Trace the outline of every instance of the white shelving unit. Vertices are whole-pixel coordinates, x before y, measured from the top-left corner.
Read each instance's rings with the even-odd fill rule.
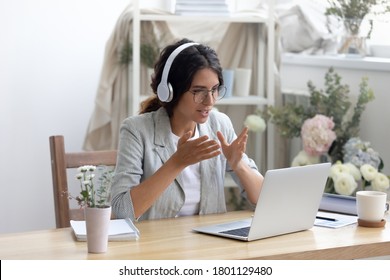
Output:
[[[217,105],[227,105],[231,106],[240,105],[262,106],[267,105],[273,105],[275,100],[274,91],[274,63],[263,63],[266,61],[274,62],[275,58],[275,43],[273,39],[275,35],[274,26],[275,28],[273,0],[268,0],[268,13],[264,13],[264,16],[253,15],[241,16],[230,15],[228,16],[214,16],[200,19],[203,21],[231,23],[249,23],[266,24],[268,40],[265,46],[264,41],[260,38],[258,61],[258,73],[256,91],[257,94],[246,97],[233,97],[220,100]],[[129,97],[129,115],[137,114],[140,103],[145,97],[138,94],[141,88],[141,84],[140,71],[141,67],[140,56],[140,30],[141,22],[146,21],[187,22],[196,22],[200,20],[199,16],[162,15],[146,14],[141,13],[138,1],[134,1],[133,30],[133,62],[130,80],[132,81],[132,93]],[[274,168],[274,133],[271,125],[268,125],[266,140],[266,169]],[[257,147],[254,158],[256,162],[261,162],[261,147]],[[261,143],[259,134],[256,139],[256,143]],[[264,83],[267,85],[264,91]],[[263,51],[266,46],[266,52]]]

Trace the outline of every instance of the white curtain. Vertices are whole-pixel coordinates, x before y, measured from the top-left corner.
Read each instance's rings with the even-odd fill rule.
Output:
[[[84,150],[95,150],[116,149],[118,144],[119,130],[120,124],[128,115],[128,97],[131,92],[131,75],[129,75],[129,64],[120,64],[120,55],[126,43],[130,42],[132,37],[132,28],[133,10],[132,5],[129,5],[120,16],[110,37],[106,45],[104,60],[99,84],[95,101],[95,107],[89,122],[85,139],[83,146]],[[156,36],[157,33],[163,34],[166,40],[172,40],[172,35],[167,24],[161,21],[153,22],[142,21],[141,26],[141,34],[149,36]],[[144,10],[145,13],[164,13],[166,12],[155,10]],[[146,79],[146,68],[142,67],[141,78]],[[147,90],[143,87],[142,92]]]

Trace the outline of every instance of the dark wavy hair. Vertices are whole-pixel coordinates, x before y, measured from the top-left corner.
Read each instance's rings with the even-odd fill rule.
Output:
[[[152,81],[150,85],[153,91],[154,95],[150,98],[141,103],[140,115],[147,112],[155,111],[161,107],[164,107],[170,118],[173,114],[173,110],[178,103],[183,94],[187,92],[190,89],[193,78],[197,71],[207,68],[213,70],[218,76],[219,84],[223,86],[222,68],[216,52],[208,46],[202,44],[190,46],[179,53],[174,60],[171,66],[168,76],[168,81],[171,85],[173,90],[173,98],[171,102],[161,102],[157,96],[157,88],[161,80],[164,67],[169,56],[176,48],[183,44],[188,43],[193,41],[187,39],[183,39],[175,43],[167,46],[162,51],[159,58],[154,67],[154,73],[152,76]]]

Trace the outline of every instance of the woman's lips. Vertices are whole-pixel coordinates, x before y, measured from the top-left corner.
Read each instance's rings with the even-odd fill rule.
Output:
[[[197,111],[201,113],[200,114],[204,117],[208,117],[210,110],[199,110]]]

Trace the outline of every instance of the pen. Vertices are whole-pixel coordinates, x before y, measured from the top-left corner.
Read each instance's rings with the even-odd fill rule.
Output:
[[[337,219],[326,217],[316,216],[316,219],[320,219],[330,221],[335,221],[333,222],[337,221]]]

